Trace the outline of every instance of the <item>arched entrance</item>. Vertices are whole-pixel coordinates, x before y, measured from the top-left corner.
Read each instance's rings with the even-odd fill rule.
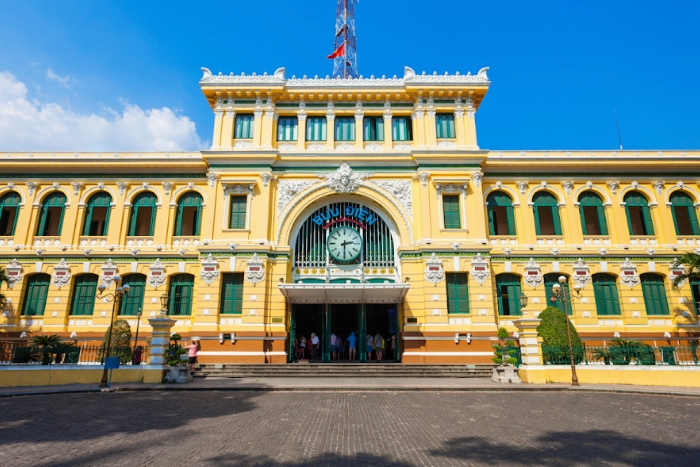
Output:
[[[318,349],[312,349],[312,342],[308,344],[302,357],[317,361],[351,361],[350,347],[352,342],[357,350],[355,361],[399,361],[400,305],[408,289],[408,284],[401,282],[400,266],[397,255],[399,237],[392,219],[358,197],[343,197],[325,201],[298,217],[291,239],[293,258],[291,284],[280,284],[280,289],[287,299],[290,308],[289,327],[290,345],[289,349],[290,361],[297,360],[295,340],[304,336],[307,340],[318,341]]]

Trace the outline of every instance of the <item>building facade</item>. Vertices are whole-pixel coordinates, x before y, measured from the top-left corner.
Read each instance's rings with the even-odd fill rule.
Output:
[[[651,341],[686,340],[697,336],[700,283],[687,283],[675,291],[669,282],[681,271],[674,259],[700,248],[697,208],[700,201],[700,151],[492,151],[478,148],[475,117],[490,85],[486,68],[475,75],[419,75],[407,67],[402,78],[326,79],[286,77],[284,68],[271,75],[213,75],[206,68],[199,84],[215,116],[212,148],[201,152],[149,153],[8,153],[2,156],[0,182],[0,262],[10,275],[10,286],[2,290],[10,299],[0,318],[0,328],[7,339],[44,332],[85,341],[101,339],[112,317],[112,304],[96,298],[99,283],[112,287],[116,274],[132,288],[116,313],[134,328],[141,310],[140,335],[149,335],[148,318],[161,313],[161,297],[167,296],[167,313],[177,320],[174,331],[201,340],[201,362],[284,363],[293,358],[293,339],[313,332],[322,337],[324,360],[330,359],[329,334],[357,332],[360,338],[378,332],[395,343],[386,357],[408,363],[489,363],[498,327],[514,332],[513,320],[522,314],[520,295],[528,296],[527,314],[536,315],[550,303],[551,287],[562,274],[572,290],[569,313],[584,340],[606,340],[618,335]],[[573,293],[574,283],[584,286],[579,297]]]

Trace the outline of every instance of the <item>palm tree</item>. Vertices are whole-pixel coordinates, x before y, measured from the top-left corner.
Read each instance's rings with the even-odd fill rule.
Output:
[[[57,335],[38,335],[31,338],[31,345],[36,348],[41,352],[42,358],[42,365],[47,365],[51,363],[52,349],[56,346],[60,345],[62,341],[61,337]]]
[[[3,282],[9,284],[10,279],[5,269],[1,267],[0,268],[0,288]],[[6,305],[7,301],[6,296],[2,293],[0,293],[0,309],[3,309]]]
[[[675,277],[672,282],[672,287],[676,290],[680,289],[682,283],[683,283],[687,280],[700,279],[700,255],[693,253],[686,253],[676,261],[676,264],[685,266],[686,268],[683,273]]]

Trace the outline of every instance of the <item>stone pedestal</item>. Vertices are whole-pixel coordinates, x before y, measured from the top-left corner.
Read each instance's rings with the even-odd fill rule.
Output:
[[[492,381],[500,383],[521,383],[517,368],[510,366],[499,366],[493,368]]]
[[[538,336],[537,329],[540,323],[540,319],[524,317],[512,323],[517,327],[519,336],[519,343],[521,350],[522,366],[531,365],[543,365],[541,345],[542,345],[542,338]]]
[[[177,383],[187,383],[193,381],[193,377],[191,374],[189,366],[169,366],[168,371],[167,378]]]
[[[170,338],[171,328],[175,325],[176,321],[166,317],[159,317],[155,318],[151,318],[148,320],[152,328],[151,338],[149,344],[149,365],[162,365],[167,368],[167,354]]]

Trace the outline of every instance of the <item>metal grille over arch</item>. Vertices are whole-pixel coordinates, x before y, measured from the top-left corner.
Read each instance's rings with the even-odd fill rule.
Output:
[[[294,244],[294,265],[296,278],[304,277],[304,282],[311,282],[314,270],[318,280],[335,280],[340,278],[333,278],[329,268],[338,268],[346,272],[353,269],[358,273],[355,279],[372,280],[368,276],[388,277],[396,275],[396,256],[394,234],[389,226],[377,212],[362,203],[344,201],[327,204],[317,209],[308,216],[300,226]],[[334,230],[342,227],[350,227],[360,233],[362,247],[359,256],[355,259],[346,263],[333,260],[328,251],[327,244],[328,235]],[[347,277],[346,273],[341,275],[340,279]]]

